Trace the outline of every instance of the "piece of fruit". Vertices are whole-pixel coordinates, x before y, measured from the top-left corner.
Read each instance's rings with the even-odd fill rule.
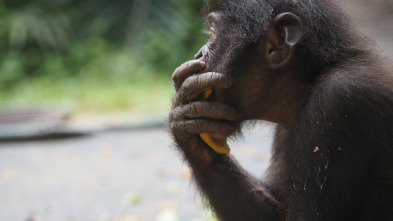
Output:
[[[206,100],[210,97],[213,92],[214,91],[210,89],[210,90],[205,91],[203,95],[204,100]]]
[[[220,139],[213,138],[212,136],[207,133],[201,133],[200,136],[203,141],[208,145],[216,152],[220,154],[228,154],[230,153],[230,149],[228,143],[227,145],[227,140],[226,138]]]
[[[228,144],[227,143],[227,139],[225,138],[220,139],[212,137],[210,134],[206,133],[201,133],[200,136],[203,141],[215,151],[220,154],[228,154],[230,153],[230,149]],[[207,100],[211,95],[213,92],[213,90],[208,90],[204,92],[203,96],[203,100]]]

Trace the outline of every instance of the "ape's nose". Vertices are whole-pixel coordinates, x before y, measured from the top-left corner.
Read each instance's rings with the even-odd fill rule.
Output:
[[[208,50],[209,50],[207,45],[204,45],[198,52],[195,56],[196,61],[197,60],[201,60],[207,62],[208,58]]]

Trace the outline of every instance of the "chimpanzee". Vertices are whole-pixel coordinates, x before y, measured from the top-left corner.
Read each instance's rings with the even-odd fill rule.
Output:
[[[209,199],[210,205],[221,220],[285,220],[328,221],[393,220],[393,76],[369,39],[358,32],[340,7],[330,0],[209,0],[204,7],[206,19],[210,26],[210,39],[193,60],[185,63],[175,70],[173,77],[176,92],[168,123],[178,148],[192,169],[194,179],[200,192]],[[230,138],[241,135],[241,128],[251,120],[263,120],[275,123],[275,136],[273,145],[271,163],[263,180],[256,178],[240,167],[232,155],[219,154],[212,150],[198,134],[207,133],[218,139]],[[202,100],[201,96],[208,90],[214,91],[209,99]]]

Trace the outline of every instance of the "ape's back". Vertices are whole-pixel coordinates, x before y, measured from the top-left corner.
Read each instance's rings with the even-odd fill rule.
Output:
[[[379,62],[370,58],[366,63],[362,63],[365,59],[351,60],[350,65],[342,64],[330,69],[318,79],[311,90],[304,108],[293,128],[288,132],[281,127],[277,130],[272,159],[272,165],[269,169],[267,180],[274,186],[282,186],[276,193],[283,196],[291,215],[290,220],[393,220],[393,75],[389,74]],[[298,214],[294,211],[304,211]],[[314,205],[313,209],[308,205]]]

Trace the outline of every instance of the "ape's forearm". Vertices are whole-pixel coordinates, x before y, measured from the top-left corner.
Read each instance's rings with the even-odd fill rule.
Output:
[[[279,204],[270,194],[267,188],[261,185],[259,180],[255,179],[235,163],[231,157],[224,155],[219,155],[211,166],[204,169],[191,165],[193,169],[195,181],[202,192],[209,200],[210,204],[216,212],[218,217],[225,221],[230,220],[275,220],[273,221],[279,220]]]

